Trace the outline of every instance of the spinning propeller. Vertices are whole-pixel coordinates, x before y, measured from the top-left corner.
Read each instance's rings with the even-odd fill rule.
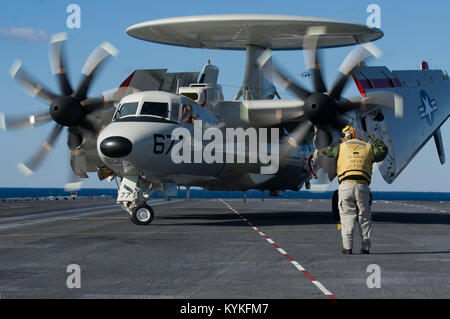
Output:
[[[18,164],[18,169],[25,175],[32,175],[51,149],[64,127],[68,128],[67,145],[71,151],[77,150],[83,142],[83,134],[90,134],[94,136],[98,133],[98,129],[87,117],[90,113],[108,106],[113,106],[114,100],[107,100],[103,98],[88,98],[87,95],[92,82],[103,63],[110,56],[118,55],[118,50],[109,43],[105,42],[93,50],[84,65],[82,72],[82,79],[74,91],[67,75],[63,46],[67,38],[65,33],[52,35],[49,50],[49,59],[52,72],[55,76],[59,85],[60,95],[55,94],[32,79],[23,68],[20,61],[15,61],[10,70],[10,75],[20,83],[31,96],[39,98],[50,105],[49,110],[40,114],[32,115],[14,119],[6,119],[4,114],[0,114],[0,128],[4,130],[8,129],[34,127],[52,121],[56,122],[49,136],[44,142],[38,152],[30,160]],[[75,189],[79,184],[75,179],[66,185]]]
[[[342,93],[354,69],[370,56],[380,57],[381,53],[374,44],[368,43],[357,46],[345,59],[339,68],[339,74],[335,83],[329,89],[325,86],[322,74],[320,58],[317,47],[321,34],[325,34],[326,29],[319,27],[310,27],[304,40],[304,54],[306,67],[311,71],[314,91],[311,92],[288,76],[281,68],[270,62],[272,54],[270,50],[266,50],[260,57],[257,62],[262,72],[270,79],[268,72],[299,99],[303,102],[297,120],[302,121],[286,138],[280,147],[281,155],[281,160],[300,145],[314,127],[314,149],[320,149],[330,145],[332,141],[331,128],[341,130],[348,124],[342,116],[347,112],[354,110],[359,111],[365,110],[369,107],[394,107],[397,115],[402,113],[403,105],[400,97],[390,92],[384,92],[372,97],[361,97],[349,99],[342,98]],[[335,160],[322,156],[318,158],[319,165],[328,175],[329,180],[334,179],[336,172]],[[271,67],[266,66],[271,63]]]

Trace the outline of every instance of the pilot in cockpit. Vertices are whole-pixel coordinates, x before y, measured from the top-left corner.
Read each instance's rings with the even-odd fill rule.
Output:
[[[182,121],[185,123],[193,124],[195,118],[193,114],[193,110],[192,105],[188,104],[183,104],[182,115]]]

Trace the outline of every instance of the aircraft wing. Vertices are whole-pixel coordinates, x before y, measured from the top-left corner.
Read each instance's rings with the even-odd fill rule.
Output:
[[[354,71],[352,75],[363,98],[369,99],[383,91],[391,93],[391,97],[400,96],[405,109],[399,118],[394,106],[395,112],[387,112],[369,107],[359,114],[363,130],[380,138],[388,146],[389,154],[385,160],[379,164],[379,169],[385,181],[391,184],[402,171],[429,140],[434,137],[440,161],[444,163],[445,159],[440,128],[450,115],[450,97],[448,93],[450,89],[450,81],[446,72],[442,70],[429,70],[425,67],[421,70],[410,70],[390,71],[387,67],[378,66],[374,67],[362,66]],[[386,104],[392,104],[393,100],[386,99]]]
[[[136,70],[126,79],[121,83],[119,90],[122,97],[129,94],[141,91],[164,91],[172,93],[176,93],[177,88],[181,86],[188,86],[192,83],[196,83],[199,76],[199,72],[183,72],[167,73],[167,69],[144,69],[142,70]]]

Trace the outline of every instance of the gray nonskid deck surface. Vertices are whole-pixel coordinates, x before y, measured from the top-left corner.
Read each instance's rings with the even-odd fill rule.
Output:
[[[341,238],[336,223],[330,218],[330,200],[271,199],[263,201],[250,198],[245,204],[241,199],[201,199],[183,200],[175,199],[169,202],[155,201],[155,219],[150,226],[137,226],[131,223],[126,213],[109,200],[91,201],[89,206],[76,201],[53,203],[50,209],[41,203],[15,209],[10,207],[24,203],[9,203],[9,208],[0,204],[0,292],[2,298],[256,298],[329,298],[306,275],[279,251],[284,252],[306,270],[309,275],[337,298],[450,298],[450,207],[448,203],[375,201],[373,207],[373,245],[370,255],[359,255],[359,237],[355,235],[355,255],[341,255]],[[66,285],[67,276],[66,266],[77,263],[81,269],[81,289],[69,289]],[[379,265],[381,272],[381,288],[368,288],[366,281],[371,274],[366,270],[371,264]],[[254,225],[257,231],[247,224],[243,219]],[[39,216],[39,211],[45,211],[47,215]],[[275,247],[267,238],[275,242]]]

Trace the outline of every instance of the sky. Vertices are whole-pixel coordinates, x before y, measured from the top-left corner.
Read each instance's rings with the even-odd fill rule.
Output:
[[[208,60],[220,68],[219,83],[223,86],[225,99],[232,99],[241,85],[244,72],[245,52],[192,49],[149,43],[132,38],[125,33],[126,28],[137,23],[162,18],[208,14],[280,14],[329,18],[365,24],[369,15],[366,11],[369,4],[377,4],[381,9],[381,29],[386,35],[375,43],[384,54],[379,60],[371,61],[371,65],[384,65],[393,70],[417,70],[421,60],[427,60],[431,68],[450,70],[450,44],[448,40],[450,1],[303,1],[299,0],[255,1],[184,1],[172,0],[106,1],[16,0],[1,2],[0,7],[0,111],[9,115],[33,114],[47,110],[47,105],[27,95],[9,75],[8,71],[15,60],[20,59],[30,74],[55,92],[58,87],[48,64],[48,40],[53,33],[67,32],[69,40],[66,47],[69,74],[73,87],[80,79],[80,73],[85,60],[93,49],[105,40],[111,42],[120,52],[117,58],[111,60],[102,70],[90,91],[90,96],[100,96],[101,92],[117,87],[135,69],[168,68],[169,72],[200,71]],[[50,123],[34,129],[10,132],[0,132],[0,187],[63,187],[69,173],[69,158],[65,134],[61,135],[52,152],[37,172],[29,177],[22,176],[16,168],[17,163],[24,161],[35,153],[52,128]],[[427,144],[396,180],[393,184],[387,184],[379,173],[375,171],[371,188],[376,191],[433,191],[450,192],[450,164],[440,165],[433,138]],[[352,48],[325,49],[323,56],[326,83],[333,83],[337,75],[337,68]],[[279,62],[298,76],[305,70],[301,51],[288,51],[273,54]],[[81,8],[81,28],[68,29],[66,21],[70,14],[65,11],[73,2]],[[448,162],[450,160],[450,124],[448,120],[441,128]],[[84,183],[84,187],[114,187],[113,183],[99,182],[94,172]],[[346,87],[343,96],[350,97],[359,95],[353,82]],[[288,92],[280,92],[282,97],[289,98]],[[307,81],[297,78],[307,86]]]

